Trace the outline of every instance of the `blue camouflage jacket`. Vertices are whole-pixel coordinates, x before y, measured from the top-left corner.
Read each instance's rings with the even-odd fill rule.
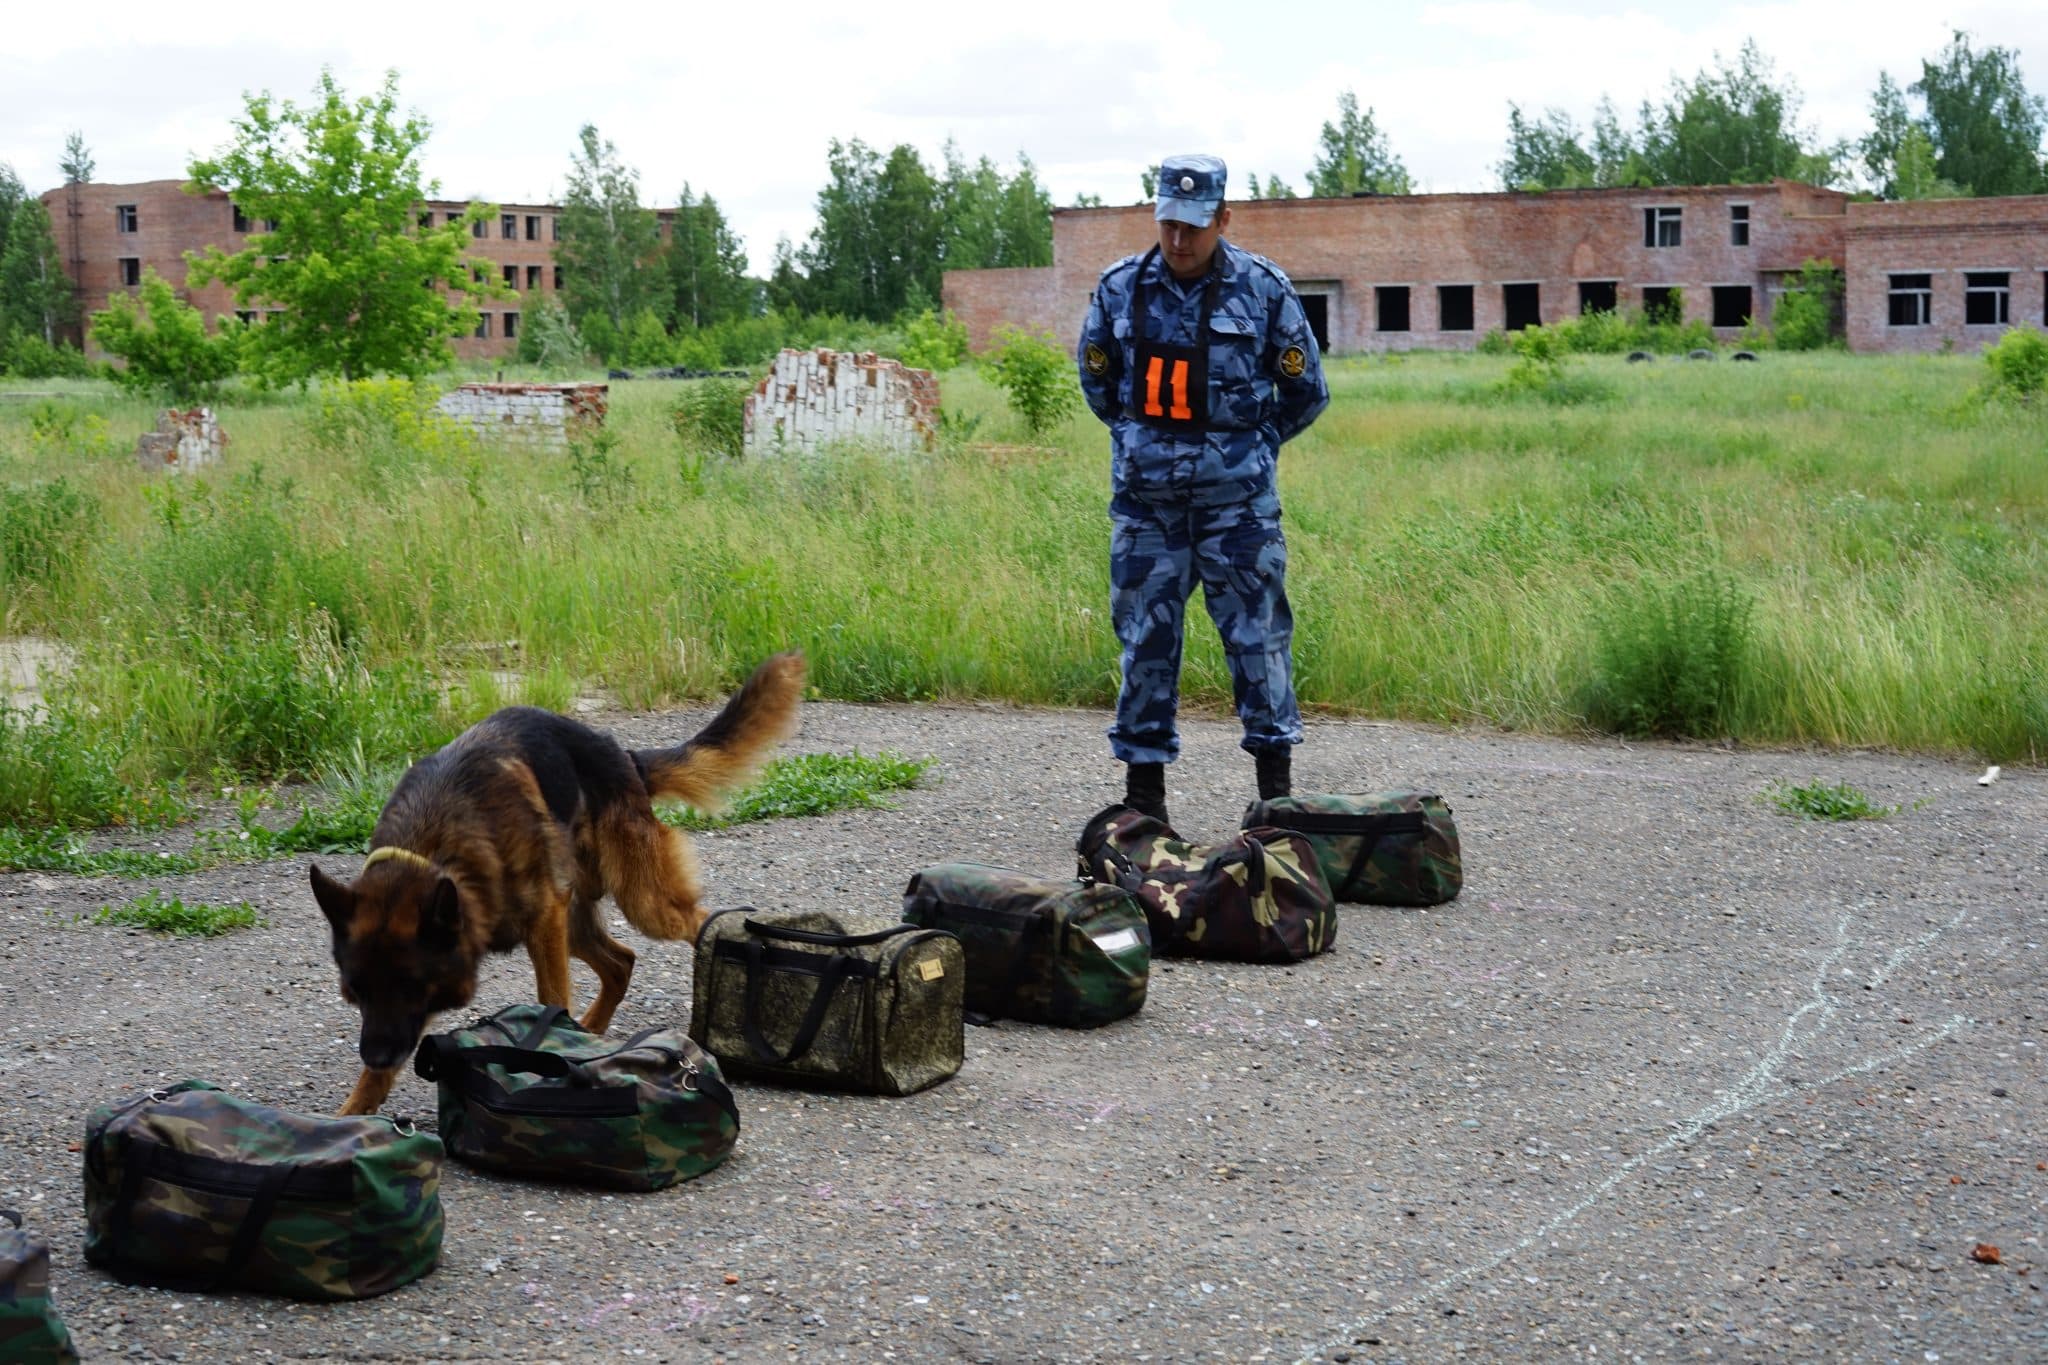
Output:
[[[1081,387],[1090,408],[1111,428],[1113,492],[1149,502],[1178,501],[1204,505],[1245,500],[1273,491],[1279,445],[1307,428],[1329,403],[1319,352],[1301,303],[1286,275],[1270,261],[1220,240],[1210,275],[1184,284],[1174,278],[1163,260],[1150,253],[1126,257],[1100,274],[1077,348]],[[1145,419],[1138,412],[1136,347],[1144,340],[1194,347],[1205,292],[1213,279],[1217,289],[1207,329],[1208,413],[1206,428],[1174,429]],[[1132,319],[1132,297],[1141,267],[1145,273],[1146,318]]]

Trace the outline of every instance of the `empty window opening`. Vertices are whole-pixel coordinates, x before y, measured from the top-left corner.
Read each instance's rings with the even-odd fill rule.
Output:
[[[137,231],[139,222],[137,206],[133,204],[116,205],[117,230],[122,233],[133,233]]]
[[[1674,206],[1648,208],[1644,209],[1644,246],[1654,248],[1677,247],[1681,245],[1681,208]]]
[[[1596,313],[1610,313],[1618,310],[1618,283],[1614,281],[1581,281],[1578,286],[1581,315]]]
[[[419,213],[417,217],[418,226],[422,231],[429,230],[433,227],[433,213],[430,209]]]
[[[254,227],[254,223],[239,206],[231,204],[232,220],[232,230],[239,234],[246,234],[252,231]]]
[[[492,314],[485,312],[480,315],[474,336],[479,339],[489,339],[492,334]]]
[[[537,241],[541,239],[541,215],[526,215],[524,221],[524,235],[526,241]]]
[[[558,265],[553,268],[553,281],[554,289],[558,291],[562,290],[564,286],[564,274],[563,267]]]
[[[1320,350],[1327,353],[1329,346],[1329,294],[1311,292],[1300,295],[1304,313]]]
[[[463,218],[463,213],[459,211],[445,211],[445,223],[452,224],[459,222]]]
[[[507,213],[501,215],[501,238],[507,240],[517,239],[518,231],[517,215]]]
[[[123,286],[136,286],[140,285],[141,267],[140,257],[125,257],[118,260],[120,281]]]
[[[543,268],[538,265],[530,265],[526,267],[525,278],[526,282],[525,287],[530,291],[542,289],[542,276]]]
[[[1895,327],[1925,326],[1931,323],[1931,275],[1926,273],[1890,274],[1888,300],[1888,325]]]
[[[237,310],[235,315],[239,322],[245,325],[255,325],[259,319],[259,313],[255,310]]]
[[[1712,291],[1712,326],[1716,328],[1741,328],[1749,323],[1752,312],[1752,289],[1748,286],[1713,286]]]
[[[507,339],[517,338],[520,316],[519,312],[506,312],[503,316],[503,336]]]
[[[1441,331],[1474,331],[1474,287],[1470,285],[1443,285],[1438,287],[1439,327]]]
[[[518,285],[518,266],[510,264],[502,266],[503,281],[506,287],[516,289]]]
[[[1679,289],[1672,286],[1647,286],[1642,289],[1642,305],[1646,321],[1656,324],[1676,324],[1682,320],[1682,297]]]
[[[484,220],[478,219],[472,225],[472,234],[474,238],[481,239],[487,237],[487,225]]]
[[[1730,221],[1730,242],[1732,246],[1742,247],[1750,245],[1750,206],[1745,204],[1729,205]]]
[[[551,218],[550,221],[552,241],[561,241],[561,227],[559,218]]]
[[[2009,324],[2010,284],[2009,272],[1965,272],[1965,324],[1970,325],[2005,325]]]
[[[1408,286],[1380,286],[1376,288],[1377,312],[1377,330],[1381,332],[1406,332],[1410,330],[1410,290]]]
[[[1503,285],[1504,328],[1510,332],[1541,324],[1539,286],[1533,282]]]

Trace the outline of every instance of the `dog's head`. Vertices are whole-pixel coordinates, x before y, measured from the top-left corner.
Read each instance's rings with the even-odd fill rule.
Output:
[[[389,860],[370,867],[350,885],[332,880],[315,864],[309,869],[313,893],[331,926],[333,947],[343,998],[358,1008],[363,1018],[358,1050],[365,1066],[377,1070],[399,1067],[410,1056],[432,1014],[466,1005],[475,991],[479,953],[469,946],[460,890],[452,879],[424,861]]]

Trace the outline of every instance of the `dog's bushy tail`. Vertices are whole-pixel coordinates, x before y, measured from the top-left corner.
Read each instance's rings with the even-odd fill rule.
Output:
[[[724,794],[748,779],[773,747],[794,731],[805,678],[805,662],[800,652],[786,652],[767,659],[704,728],[682,745],[633,752],[651,797],[677,799],[705,812],[717,809]]]

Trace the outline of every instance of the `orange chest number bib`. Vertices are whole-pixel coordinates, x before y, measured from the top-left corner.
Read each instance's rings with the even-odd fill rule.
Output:
[[[1221,278],[1212,273],[1203,293],[1193,346],[1151,340],[1147,334],[1151,318],[1147,304],[1146,272],[1158,254],[1156,248],[1141,261],[1134,283],[1130,319],[1134,351],[1127,416],[1155,425],[1176,429],[1205,429],[1209,421],[1208,349],[1206,339]]]

